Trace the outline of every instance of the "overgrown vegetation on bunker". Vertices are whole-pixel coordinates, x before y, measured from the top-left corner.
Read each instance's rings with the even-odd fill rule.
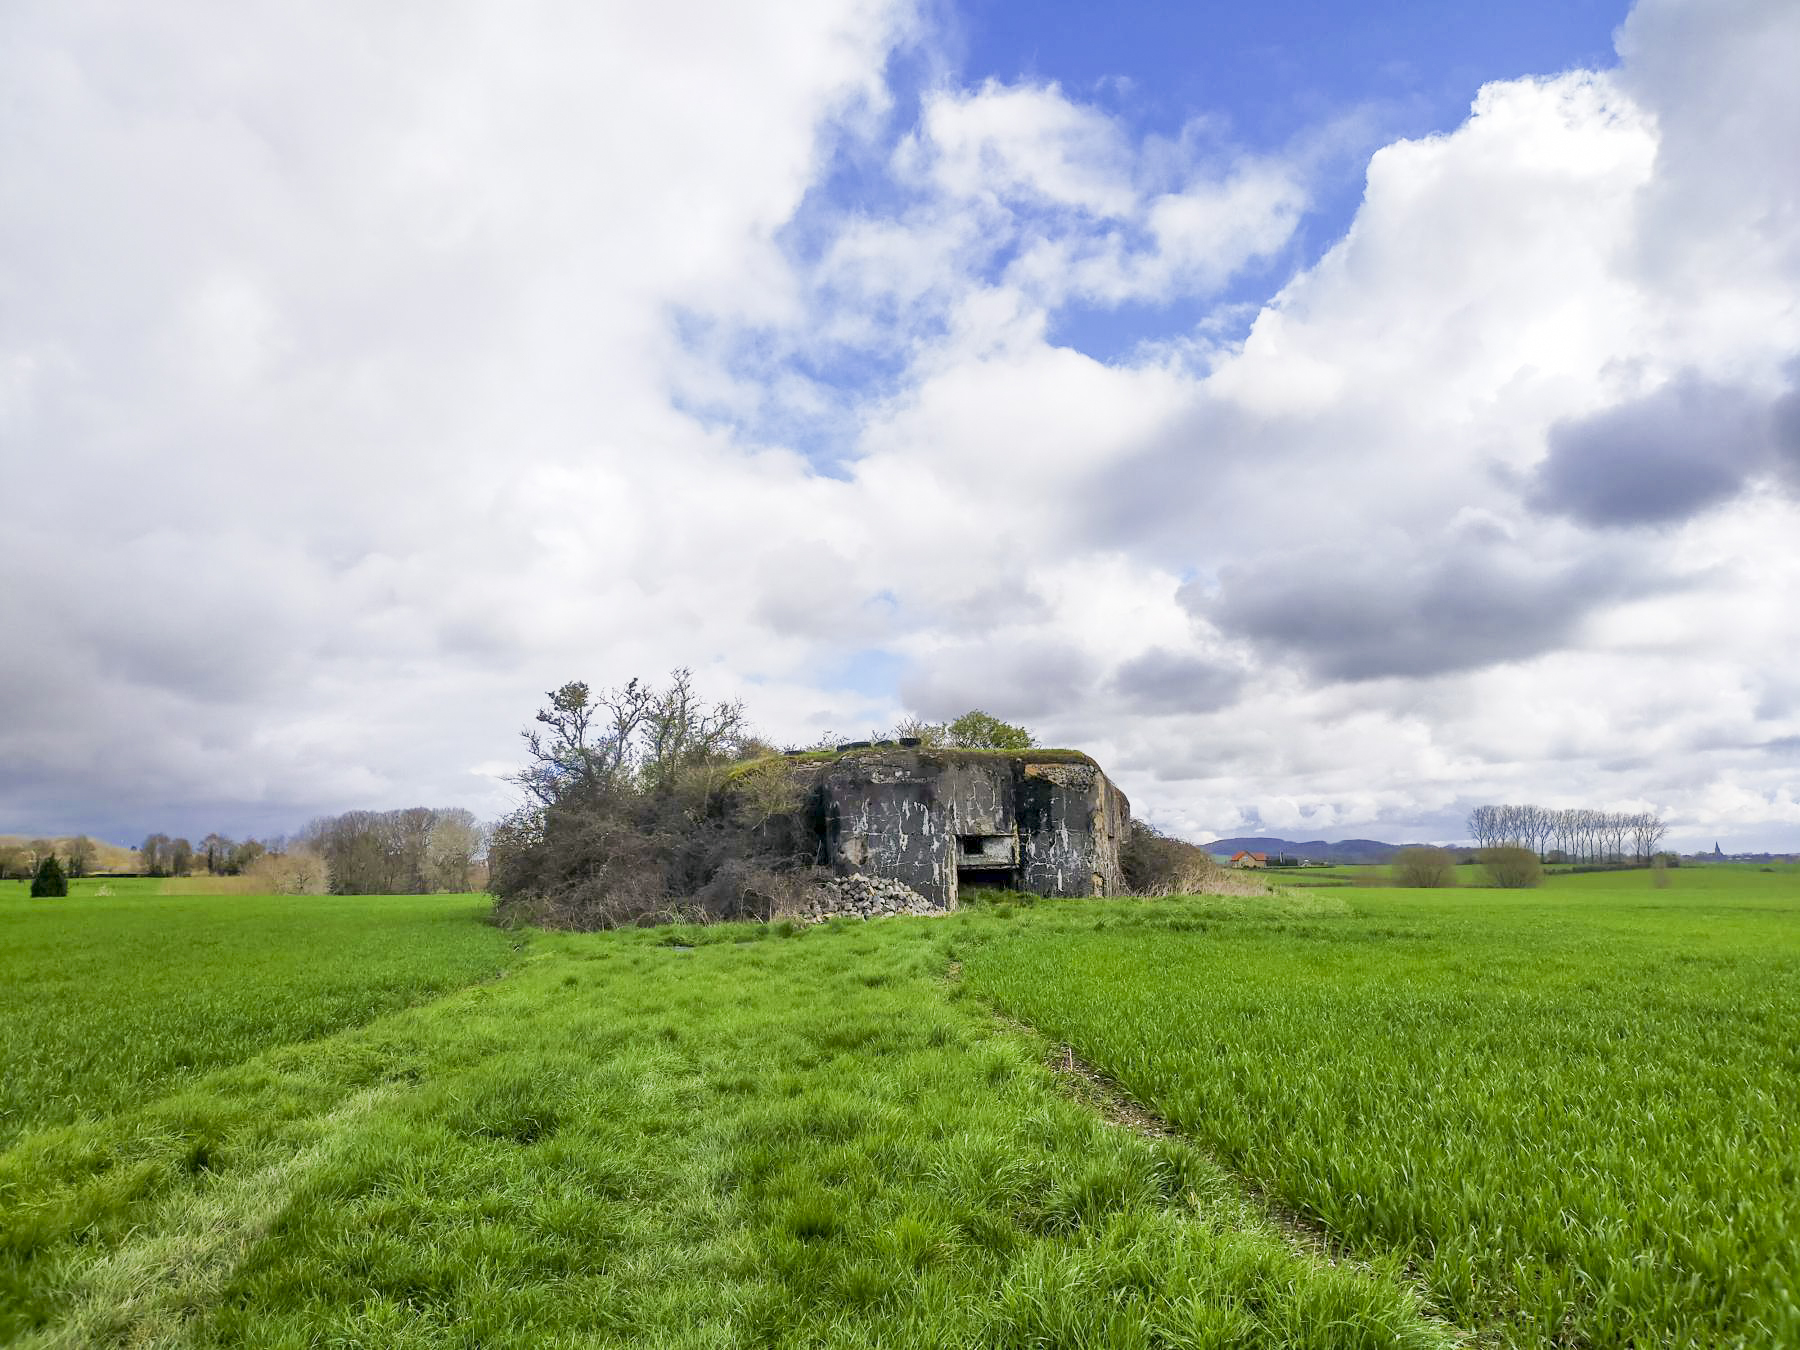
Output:
[[[686,918],[769,918],[810,860],[801,841],[792,766],[748,730],[741,704],[703,701],[683,669],[662,690],[635,680],[620,689],[596,695],[584,683],[572,682],[553,691],[525,738],[531,761],[516,779],[530,800],[497,827],[490,849],[490,885],[502,920],[574,928],[606,928],[628,923]]]
[[[491,885],[502,921],[587,929],[676,920],[765,920],[815,910],[825,871],[861,871],[907,884],[927,907],[954,908],[958,878],[968,866],[1011,868],[999,881],[1064,894],[1118,893],[1124,886],[1118,858],[1129,808],[1090,757],[1076,750],[1035,747],[1030,733],[977,710],[944,725],[909,722],[890,733],[840,745],[779,750],[750,731],[741,704],[702,700],[687,671],[677,671],[663,689],[637,681],[600,695],[578,681],[551,692],[525,737],[531,762],[516,778],[530,800],[497,827],[490,850]],[[907,806],[896,798],[915,793],[925,841],[916,832],[908,855],[850,784],[888,783],[874,794],[884,810]],[[978,826],[991,852],[972,858],[958,854],[973,836],[956,834],[958,819],[974,819],[978,807],[957,797],[985,790],[996,820]],[[1033,810],[1015,813],[1000,786],[1009,764]]]

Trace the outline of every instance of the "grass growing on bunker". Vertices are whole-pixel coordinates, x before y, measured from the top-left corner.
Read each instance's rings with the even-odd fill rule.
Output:
[[[1173,1124],[1351,1249],[1409,1256],[1438,1308],[1511,1344],[1750,1346],[1800,1343],[1800,1133],[1800,872],[1711,867],[1681,870],[1660,890],[1647,872],[1569,876],[1534,892],[1322,890],[1343,908],[1335,917],[1285,916],[1181,931],[1168,921],[1113,922],[1075,942],[1068,931],[1016,923],[1005,940],[970,944],[964,974],[970,989],[1068,1044]]]
[[[1453,1340],[1385,1266],[1329,1265],[1290,1241],[1196,1148],[1111,1125],[1061,1090],[1039,1039],[1004,1027],[945,974],[964,936],[1004,930],[995,912],[947,920],[540,935],[507,976],[323,1039],[272,1051],[100,1122],[33,1132],[0,1156],[0,1340],[22,1344],[366,1345],[1429,1346]]]

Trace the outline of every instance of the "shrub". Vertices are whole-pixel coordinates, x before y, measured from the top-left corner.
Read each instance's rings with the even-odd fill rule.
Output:
[[[296,895],[314,895],[326,893],[329,888],[329,875],[326,861],[318,854],[307,849],[294,848],[281,853],[266,853],[257,857],[244,872],[246,889],[255,892]]]
[[[812,854],[803,797],[788,762],[764,758],[735,773],[730,763],[709,759],[674,767],[653,784],[619,775],[540,806],[527,806],[496,826],[489,851],[490,883],[500,921],[590,930],[633,924],[687,920],[766,920],[799,906],[810,883]]]
[[[982,749],[1023,750],[1034,746],[1034,736],[1023,727],[1005,722],[981,710],[969,711],[948,724],[945,730],[947,742],[952,747]]]
[[[1480,862],[1488,884],[1498,888],[1530,888],[1542,885],[1543,869],[1536,854],[1530,849],[1517,846],[1502,846],[1483,849],[1480,854]]]
[[[532,762],[514,780],[529,793],[528,804],[496,826],[489,849],[489,881],[499,921],[584,929],[692,919],[765,919],[801,905],[812,860],[811,819],[793,766],[747,730],[738,703],[707,704],[695,691],[688,671],[677,670],[664,690],[634,679],[621,689],[597,693],[578,680],[553,691],[525,738]]]
[[[1120,855],[1121,867],[1129,893],[1142,896],[1207,895],[1268,895],[1268,886],[1252,876],[1218,866],[1204,850],[1189,842],[1171,837],[1142,820],[1133,819]]]
[[[32,897],[65,897],[68,893],[68,882],[58,857],[54,852],[48,852],[40,859],[29,890]]]
[[[1204,851],[1194,844],[1171,837],[1144,821],[1132,818],[1120,858],[1124,879],[1130,893],[1140,895],[1172,894],[1201,890],[1217,866]]]
[[[1393,885],[1412,888],[1442,888],[1456,885],[1453,855],[1447,850],[1435,847],[1420,846],[1401,849],[1390,866]]]

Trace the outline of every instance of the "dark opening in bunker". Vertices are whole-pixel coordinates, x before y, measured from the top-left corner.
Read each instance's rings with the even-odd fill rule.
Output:
[[[956,838],[957,850],[957,882],[959,891],[975,887],[1017,889],[1020,880],[1017,839],[1011,834],[958,834]]]
[[[959,894],[972,889],[992,889],[1015,890],[1020,888],[1021,879],[1019,869],[1011,867],[984,867],[980,868],[958,868],[957,873],[957,888]]]

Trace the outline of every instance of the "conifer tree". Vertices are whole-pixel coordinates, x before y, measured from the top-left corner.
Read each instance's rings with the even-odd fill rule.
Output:
[[[68,884],[66,876],[59,860],[54,852],[48,852],[40,860],[31,885],[31,897],[62,897],[68,895]]]

